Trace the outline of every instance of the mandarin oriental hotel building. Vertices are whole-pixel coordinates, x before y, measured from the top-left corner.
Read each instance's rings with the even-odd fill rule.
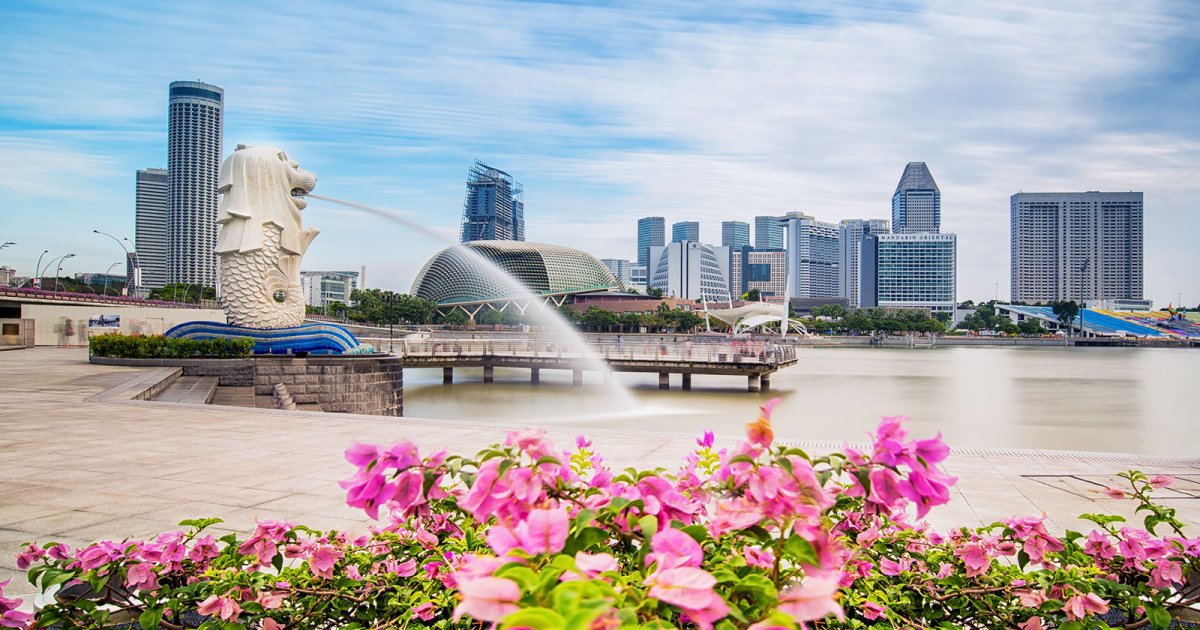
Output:
[[[885,234],[864,236],[860,248],[860,303],[862,307],[910,307],[953,313],[956,305],[956,235],[952,233],[936,234]]]

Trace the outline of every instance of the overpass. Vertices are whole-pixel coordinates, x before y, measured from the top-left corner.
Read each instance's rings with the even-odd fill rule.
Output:
[[[682,374],[682,389],[691,389],[692,374],[741,376],[746,378],[748,391],[769,390],[771,374],[797,362],[796,347],[760,341],[745,341],[658,343],[644,341],[587,343],[593,356],[585,355],[578,342],[541,339],[448,339],[398,340],[393,350],[406,368],[443,368],[443,383],[452,384],[455,367],[483,367],[484,383],[493,382],[494,367],[528,368],[531,372],[531,382],[538,383],[541,369],[572,370],[574,384],[582,385],[583,371],[596,369],[596,359],[603,361],[612,372],[658,373],[660,389],[669,389],[670,373]]]

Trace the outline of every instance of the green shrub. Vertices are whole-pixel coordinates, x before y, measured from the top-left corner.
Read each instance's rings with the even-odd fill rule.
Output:
[[[131,336],[115,334],[95,336],[89,340],[89,348],[92,356],[123,358],[238,358],[251,356],[254,344],[253,340],[234,338],[217,338],[200,340],[173,338],[158,336]]]

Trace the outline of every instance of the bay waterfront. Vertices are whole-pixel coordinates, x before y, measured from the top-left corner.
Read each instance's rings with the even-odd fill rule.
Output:
[[[588,428],[698,432],[711,428],[724,435],[738,435],[762,402],[779,395],[783,400],[773,416],[779,437],[806,440],[857,441],[884,415],[910,415],[912,431],[921,435],[941,431],[949,443],[959,447],[1037,448],[1185,456],[1200,456],[1200,442],[1193,438],[1195,411],[1200,405],[1196,376],[1200,371],[1200,353],[1184,349],[1025,347],[945,347],[928,349],[801,348],[797,365],[774,374],[771,392],[747,394],[744,384],[717,376],[695,375],[692,391],[679,391],[677,375],[670,391],[658,391],[656,375],[618,374],[615,379],[635,391],[636,409],[616,409],[598,374],[588,373],[583,388],[572,387],[570,371],[544,371],[539,386],[530,386],[528,370],[495,370],[495,383],[483,384],[481,370],[460,370],[454,385],[442,386],[441,370],[405,370],[405,415],[429,418],[478,418],[503,423]]]

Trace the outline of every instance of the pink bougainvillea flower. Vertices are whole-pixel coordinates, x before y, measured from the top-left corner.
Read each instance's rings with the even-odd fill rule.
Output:
[[[1016,591],[1016,594],[1022,606],[1029,608],[1039,608],[1047,599],[1045,592],[1040,590],[1026,590]]]
[[[713,599],[721,599],[713,590],[717,579],[702,569],[691,567],[678,567],[669,569],[654,571],[643,583],[649,587],[648,596],[674,606],[690,610],[703,610],[713,604]]]
[[[773,552],[769,549],[765,549],[760,546],[748,546],[743,549],[743,556],[749,566],[766,569],[773,569],[775,558]]]
[[[268,610],[277,609],[281,607],[286,595],[285,591],[265,591],[260,593],[254,600]]]
[[[355,443],[344,452],[344,456],[347,462],[361,469],[365,469],[375,460],[379,458],[380,452],[378,445],[370,444]]]
[[[1183,578],[1182,567],[1178,562],[1161,559],[1155,562],[1155,565],[1150,574],[1149,585],[1159,589],[1167,589],[1171,588],[1173,583],[1178,584],[1183,584]]]
[[[23,571],[28,569],[33,563],[41,559],[47,554],[43,548],[31,543],[16,556],[16,565],[18,569]]]
[[[262,630],[284,630],[285,626],[281,624],[272,618],[268,617],[261,622],[261,626]]]
[[[967,569],[966,577],[974,577],[986,573],[991,564],[991,558],[985,546],[979,542],[972,541],[964,544],[954,550],[955,555],[959,557],[964,563]]]
[[[888,558],[880,558],[879,568],[881,573],[887,576],[897,576],[904,571],[899,563]]]
[[[715,537],[727,532],[744,529],[758,524],[763,516],[758,506],[742,497],[737,497],[730,501],[722,501],[717,504],[716,511],[709,524],[709,529]]]
[[[702,448],[711,448],[715,441],[715,436],[713,430],[705,430],[701,437],[696,439],[696,444]]]
[[[576,436],[575,440],[576,446],[578,450],[583,450],[591,447],[593,443],[591,440],[584,435],[581,434]]]
[[[197,608],[197,612],[202,615],[213,616],[225,621],[236,621],[242,610],[237,601],[229,597],[220,596],[213,594],[199,604]]]
[[[747,437],[750,443],[763,448],[769,448],[774,438],[774,434],[770,420],[771,413],[774,407],[780,403],[781,399],[777,397],[770,400],[760,407],[761,412],[760,416],[753,422],[747,424],[746,429]]]
[[[1165,488],[1170,486],[1174,482],[1174,478],[1172,476],[1159,474],[1152,477],[1148,480],[1151,487],[1156,488]]]
[[[577,552],[574,559],[578,572],[564,572],[560,579],[562,581],[569,581],[581,579],[593,579],[605,572],[617,572],[619,568],[618,562],[612,554],[604,553],[593,554],[582,552]]]
[[[157,579],[158,575],[154,572],[154,565],[148,562],[139,562],[128,567],[126,577],[126,584],[127,588],[149,591],[157,590],[160,586]]]
[[[842,576],[841,571],[829,571],[808,576],[798,585],[788,589],[780,594],[779,610],[801,623],[820,619],[833,614],[840,620],[844,619],[844,611],[837,601],[837,595]]]
[[[1085,595],[1078,594],[1068,599],[1065,604],[1063,609],[1067,616],[1068,620],[1073,621],[1081,620],[1092,614],[1105,614],[1108,610],[1108,602],[1092,592]]]
[[[1097,563],[1108,560],[1114,557],[1116,553],[1116,549],[1111,543],[1107,534],[1101,530],[1092,530],[1087,537],[1087,543],[1083,546],[1083,551],[1097,560]]]
[[[314,576],[321,577],[327,579],[333,579],[333,567],[344,555],[343,551],[331,545],[325,544],[320,544],[315,547],[307,557],[310,570]]]
[[[889,509],[896,507],[902,498],[899,477],[892,470],[885,468],[872,468],[868,475],[871,486],[871,490],[868,501]]]
[[[886,616],[887,608],[884,606],[869,600],[862,605],[860,609],[864,617],[869,620],[874,620]]]
[[[520,609],[516,602],[520,599],[521,593],[519,586],[511,580],[493,577],[484,577],[459,583],[458,588],[463,600],[455,607],[454,616],[455,621],[465,614],[477,620],[498,623],[508,615]]]
[[[418,618],[424,621],[430,621],[436,614],[436,609],[432,603],[427,601],[419,605],[412,607],[410,611],[414,617]]]
[[[1115,499],[1125,499],[1127,495],[1124,491],[1118,488],[1113,487],[1109,486],[1104,488],[1104,494],[1110,498]]]
[[[700,567],[703,559],[703,552],[699,544],[689,535],[678,529],[666,529],[655,534],[651,540],[652,553],[646,555],[645,561],[647,566],[655,562],[659,571],[680,567]]]
[[[1035,616],[1025,621],[1024,623],[1019,626],[1020,630],[1045,630],[1045,626],[1041,617]]]

